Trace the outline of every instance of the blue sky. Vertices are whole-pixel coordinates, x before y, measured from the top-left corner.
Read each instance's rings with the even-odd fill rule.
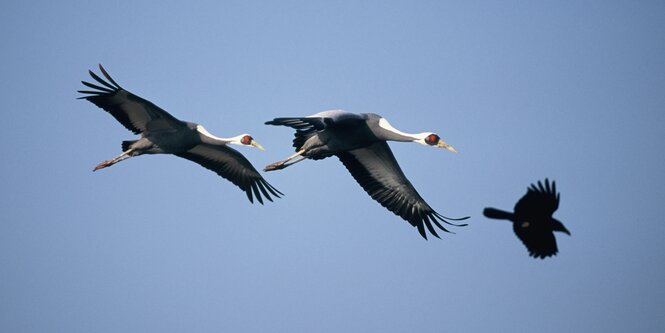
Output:
[[[171,2],[5,1],[0,7],[0,91],[4,129],[0,133],[3,161],[0,166],[0,332],[162,332],[369,331],[419,332],[462,331],[664,331],[665,282],[665,198],[663,129],[665,122],[665,4],[658,1],[323,1],[249,1]],[[334,108],[382,114],[398,129],[408,132],[434,131],[460,151],[456,154],[407,143],[390,143],[403,170],[428,203],[445,216],[471,216],[468,226],[425,242],[412,227],[370,199],[337,160],[308,161],[264,177],[287,196],[265,206],[251,205],[236,187],[195,164],[172,156],[143,156],[93,174],[93,166],[120,153],[120,141],[134,138],[118,122],[88,102],[75,99],[86,74],[100,62],[123,87],[150,100],[180,118],[204,124],[209,131],[224,138],[250,132],[268,151],[238,148],[259,168],[292,154],[290,129],[262,125],[277,116],[300,116]],[[573,234],[558,236],[559,256],[544,260],[531,259],[506,222],[485,219],[480,212],[487,206],[511,209],[530,183],[546,178],[556,179],[562,202],[555,215]]]

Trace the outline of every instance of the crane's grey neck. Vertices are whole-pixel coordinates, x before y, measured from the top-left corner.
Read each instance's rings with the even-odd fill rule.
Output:
[[[414,134],[405,133],[400,131],[395,128],[384,118],[380,118],[378,122],[379,130],[374,132],[378,139],[405,142],[410,142],[417,141],[422,139],[424,133]]]

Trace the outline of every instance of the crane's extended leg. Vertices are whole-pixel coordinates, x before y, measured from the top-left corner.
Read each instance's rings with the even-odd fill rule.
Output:
[[[94,168],[93,172],[98,170],[104,168],[111,166],[114,164],[124,160],[133,156],[129,155],[135,150],[131,149],[128,149],[128,150],[110,160],[107,160],[99,164]]]
[[[264,168],[264,171],[269,171],[278,170],[282,169],[299,162],[305,159],[305,157],[301,157],[300,159],[290,163],[286,163],[288,162],[294,158],[299,156],[305,152],[305,150],[303,149],[292,155],[286,159],[282,161],[276,162],[269,165]]]

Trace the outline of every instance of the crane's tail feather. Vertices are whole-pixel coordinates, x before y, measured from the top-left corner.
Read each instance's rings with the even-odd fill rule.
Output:
[[[498,219],[509,220],[513,218],[513,214],[512,213],[497,209],[493,208],[485,208],[483,212],[483,213],[486,217],[494,219]]]

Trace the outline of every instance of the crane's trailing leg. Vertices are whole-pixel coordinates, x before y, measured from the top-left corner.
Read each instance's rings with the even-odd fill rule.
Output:
[[[269,165],[264,168],[264,171],[269,171],[278,170],[282,169],[299,162],[305,159],[306,158],[301,156],[301,158],[293,162],[289,163],[286,163],[304,153],[306,151],[303,149],[301,150],[282,161],[276,162]]]
[[[94,168],[93,172],[113,165],[114,164],[124,160],[131,157],[131,153],[135,150],[131,149],[130,149],[126,151],[110,160],[107,160],[99,164]]]

